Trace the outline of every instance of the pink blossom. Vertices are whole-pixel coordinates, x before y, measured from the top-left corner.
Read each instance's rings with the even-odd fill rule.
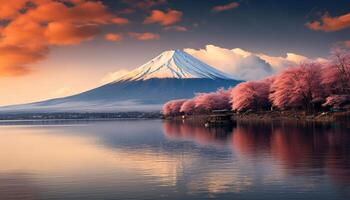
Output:
[[[350,95],[350,52],[342,51],[336,51],[331,59],[331,60],[322,70],[322,82],[321,82],[323,86],[325,91],[329,95],[337,94],[339,95],[346,94]]]
[[[348,102],[350,102],[350,96],[348,95],[332,95],[326,98],[326,102],[322,105],[325,106],[330,106],[334,108],[339,108],[344,104]]]
[[[193,114],[195,111],[195,100],[193,99],[192,99],[185,101],[182,105],[180,111],[181,112],[185,113],[186,114]]]
[[[230,110],[231,107],[230,102],[230,92],[223,89],[219,89],[217,92],[207,93],[198,94],[194,99],[195,103],[195,108],[196,112],[201,113],[205,113],[210,112],[214,110],[223,110],[225,109]]]
[[[322,101],[323,93],[322,88],[320,83],[321,81],[321,65],[318,63],[305,63],[298,67],[290,68],[277,75],[271,87],[271,93],[269,97],[273,105],[274,106],[280,109],[293,108],[301,108],[310,109],[312,105],[318,101]]]
[[[173,100],[166,103],[164,105],[162,111],[163,109],[163,114],[166,116],[171,116],[178,115],[180,114],[180,110],[182,105],[186,100],[180,99],[182,100]]]
[[[232,98],[231,103],[232,101],[232,110],[241,111],[250,109],[257,110],[260,108],[265,108],[269,106],[270,105],[269,100],[269,94],[270,90],[271,80],[269,79],[270,80],[256,81],[250,81],[242,83],[238,85],[234,88],[233,89],[231,94]]]

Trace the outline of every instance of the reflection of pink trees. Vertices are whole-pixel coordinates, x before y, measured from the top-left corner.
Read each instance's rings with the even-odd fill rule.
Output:
[[[178,115],[180,114],[180,110],[182,105],[185,101],[186,100],[174,100],[170,101],[165,104],[164,103],[163,110],[163,114],[166,116],[171,116]]]
[[[261,109],[269,107],[269,95],[271,82],[268,80],[265,80],[261,81],[250,81],[242,83],[238,85],[234,88],[232,90],[232,109],[238,111],[246,110],[250,109],[255,110]]]
[[[166,121],[163,125],[165,135],[169,140],[192,141],[199,145],[212,145],[217,146],[230,145],[234,154],[248,158],[247,160],[254,162],[267,161],[272,161],[272,164],[283,169],[286,173],[296,175],[311,175],[303,173],[324,173],[340,184],[350,184],[350,166],[349,151],[350,136],[346,131],[346,127],[338,128],[328,126],[312,124],[301,125],[293,124],[243,124],[239,123],[233,130],[220,128],[216,129],[209,129],[191,124],[170,122]],[[315,169],[323,169],[321,170],[313,170]]]
[[[316,63],[306,63],[298,67],[290,68],[281,73],[282,74],[277,75],[271,87],[270,99],[273,105],[274,106],[280,109],[295,108],[311,109],[314,104],[322,101],[322,89],[320,86],[321,76],[320,72],[321,68],[321,65]]]
[[[271,130],[270,127],[262,126],[250,125],[246,126],[242,125],[238,125],[236,129],[235,127],[232,132],[232,146],[234,150],[243,155],[257,157],[267,152],[269,152],[270,143],[270,139],[269,135]]]
[[[243,156],[254,157],[269,157],[279,162],[279,166],[283,167],[288,173],[297,174],[305,171],[299,169],[308,169],[321,168],[326,170],[322,171],[326,173],[339,184],[350,184],[350,163],[349,154],[350,150],[349,146],[350,138],[345,129],[341,129],[327,128],[323,126],[319,127],[314,125],[308,126],[297,126],[296,124],[286,125],[263,126],[259,127],[255,125],[248,124],[246,125],[239,125],[232,131],[232,147],[235,152]]]
[[[321,147],[321,145],[327,144],[324,135],[320,133],[318,137],[314,137],[313,133],[309,133],[303,131],[299,128],[291,127],[287,128],[277,128],[272,132],[271,137],[271,154],[277,159],[282,162],[287,169],[299,168],[298,167],[299,164],[303,164],[306,168],[314,165],[316,160],[312,160],[312,156],[319,156],[316,154],[322,154],[327,147]]]
[[[330,175],[330,176],[336,183],[349,185],[350,183],[350,168],[349,149],[350,138],[348,134],[348,132],[342,132],[330,131],[328,134],[328,142],[330,147],[326,157],[326,173]]]

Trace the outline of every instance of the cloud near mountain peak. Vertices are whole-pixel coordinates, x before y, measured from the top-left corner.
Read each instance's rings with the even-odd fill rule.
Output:
[[[186,52],[206,63],[215,67],[218,69],[231,75],[237,79],[248,80],[252,80],[261,79],[274,74],[288,67],[294,66],[300,63],[314,60],[319,61],[325,61],[325,59],[321,58],[312,59],[305,56],[293,53],[288,53],[283,56],[272,56],[267,54],[261,53],[256,53],[244,50],[240,48],[228,49],[213,45],[206,45],[205,49],[193,49],[189,48],[185,49]]]

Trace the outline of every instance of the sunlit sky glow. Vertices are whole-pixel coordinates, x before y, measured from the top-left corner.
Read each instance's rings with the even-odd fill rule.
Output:
[[[116,76],[137,67],[165,50],[174,49],[187,49],[188,52],[212,65],[216,65],[223,70],[229,70],[227,63],[236,63],[238,52],[245,51],[262,59],[273,67],[280,67],[276,62],[297,62],[301,58],[319,59],[327,57],[331,48],[338,46],[350,46],[350,3],[346,0],[333,1],[325,0],[293,1],[253,0],[192,0],[106,0],[96,1],[74,0],[26,0],[10,1],[0,0],[0,88],[1,94],[0,105],[18,104],[65,96],[81,92],[103,84],[111,80]],[[234,68],[245,67],[236,64]],[[257,70],[256,74],[263,73]]]

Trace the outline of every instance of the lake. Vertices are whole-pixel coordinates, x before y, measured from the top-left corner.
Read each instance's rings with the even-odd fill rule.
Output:
[[[3,123],[0,127],[0,199],[17,199],[24,200],[47,199],[194,199],[330,199],[350,199],[350,126],[346,124],[330,124],[252,123],[248,124],[240,123],[224,128],[206,128],[200,124],[189,124],[170,122],[164,122],[160,120],[122,120],[120,121],[95,121],[25,122]]]

